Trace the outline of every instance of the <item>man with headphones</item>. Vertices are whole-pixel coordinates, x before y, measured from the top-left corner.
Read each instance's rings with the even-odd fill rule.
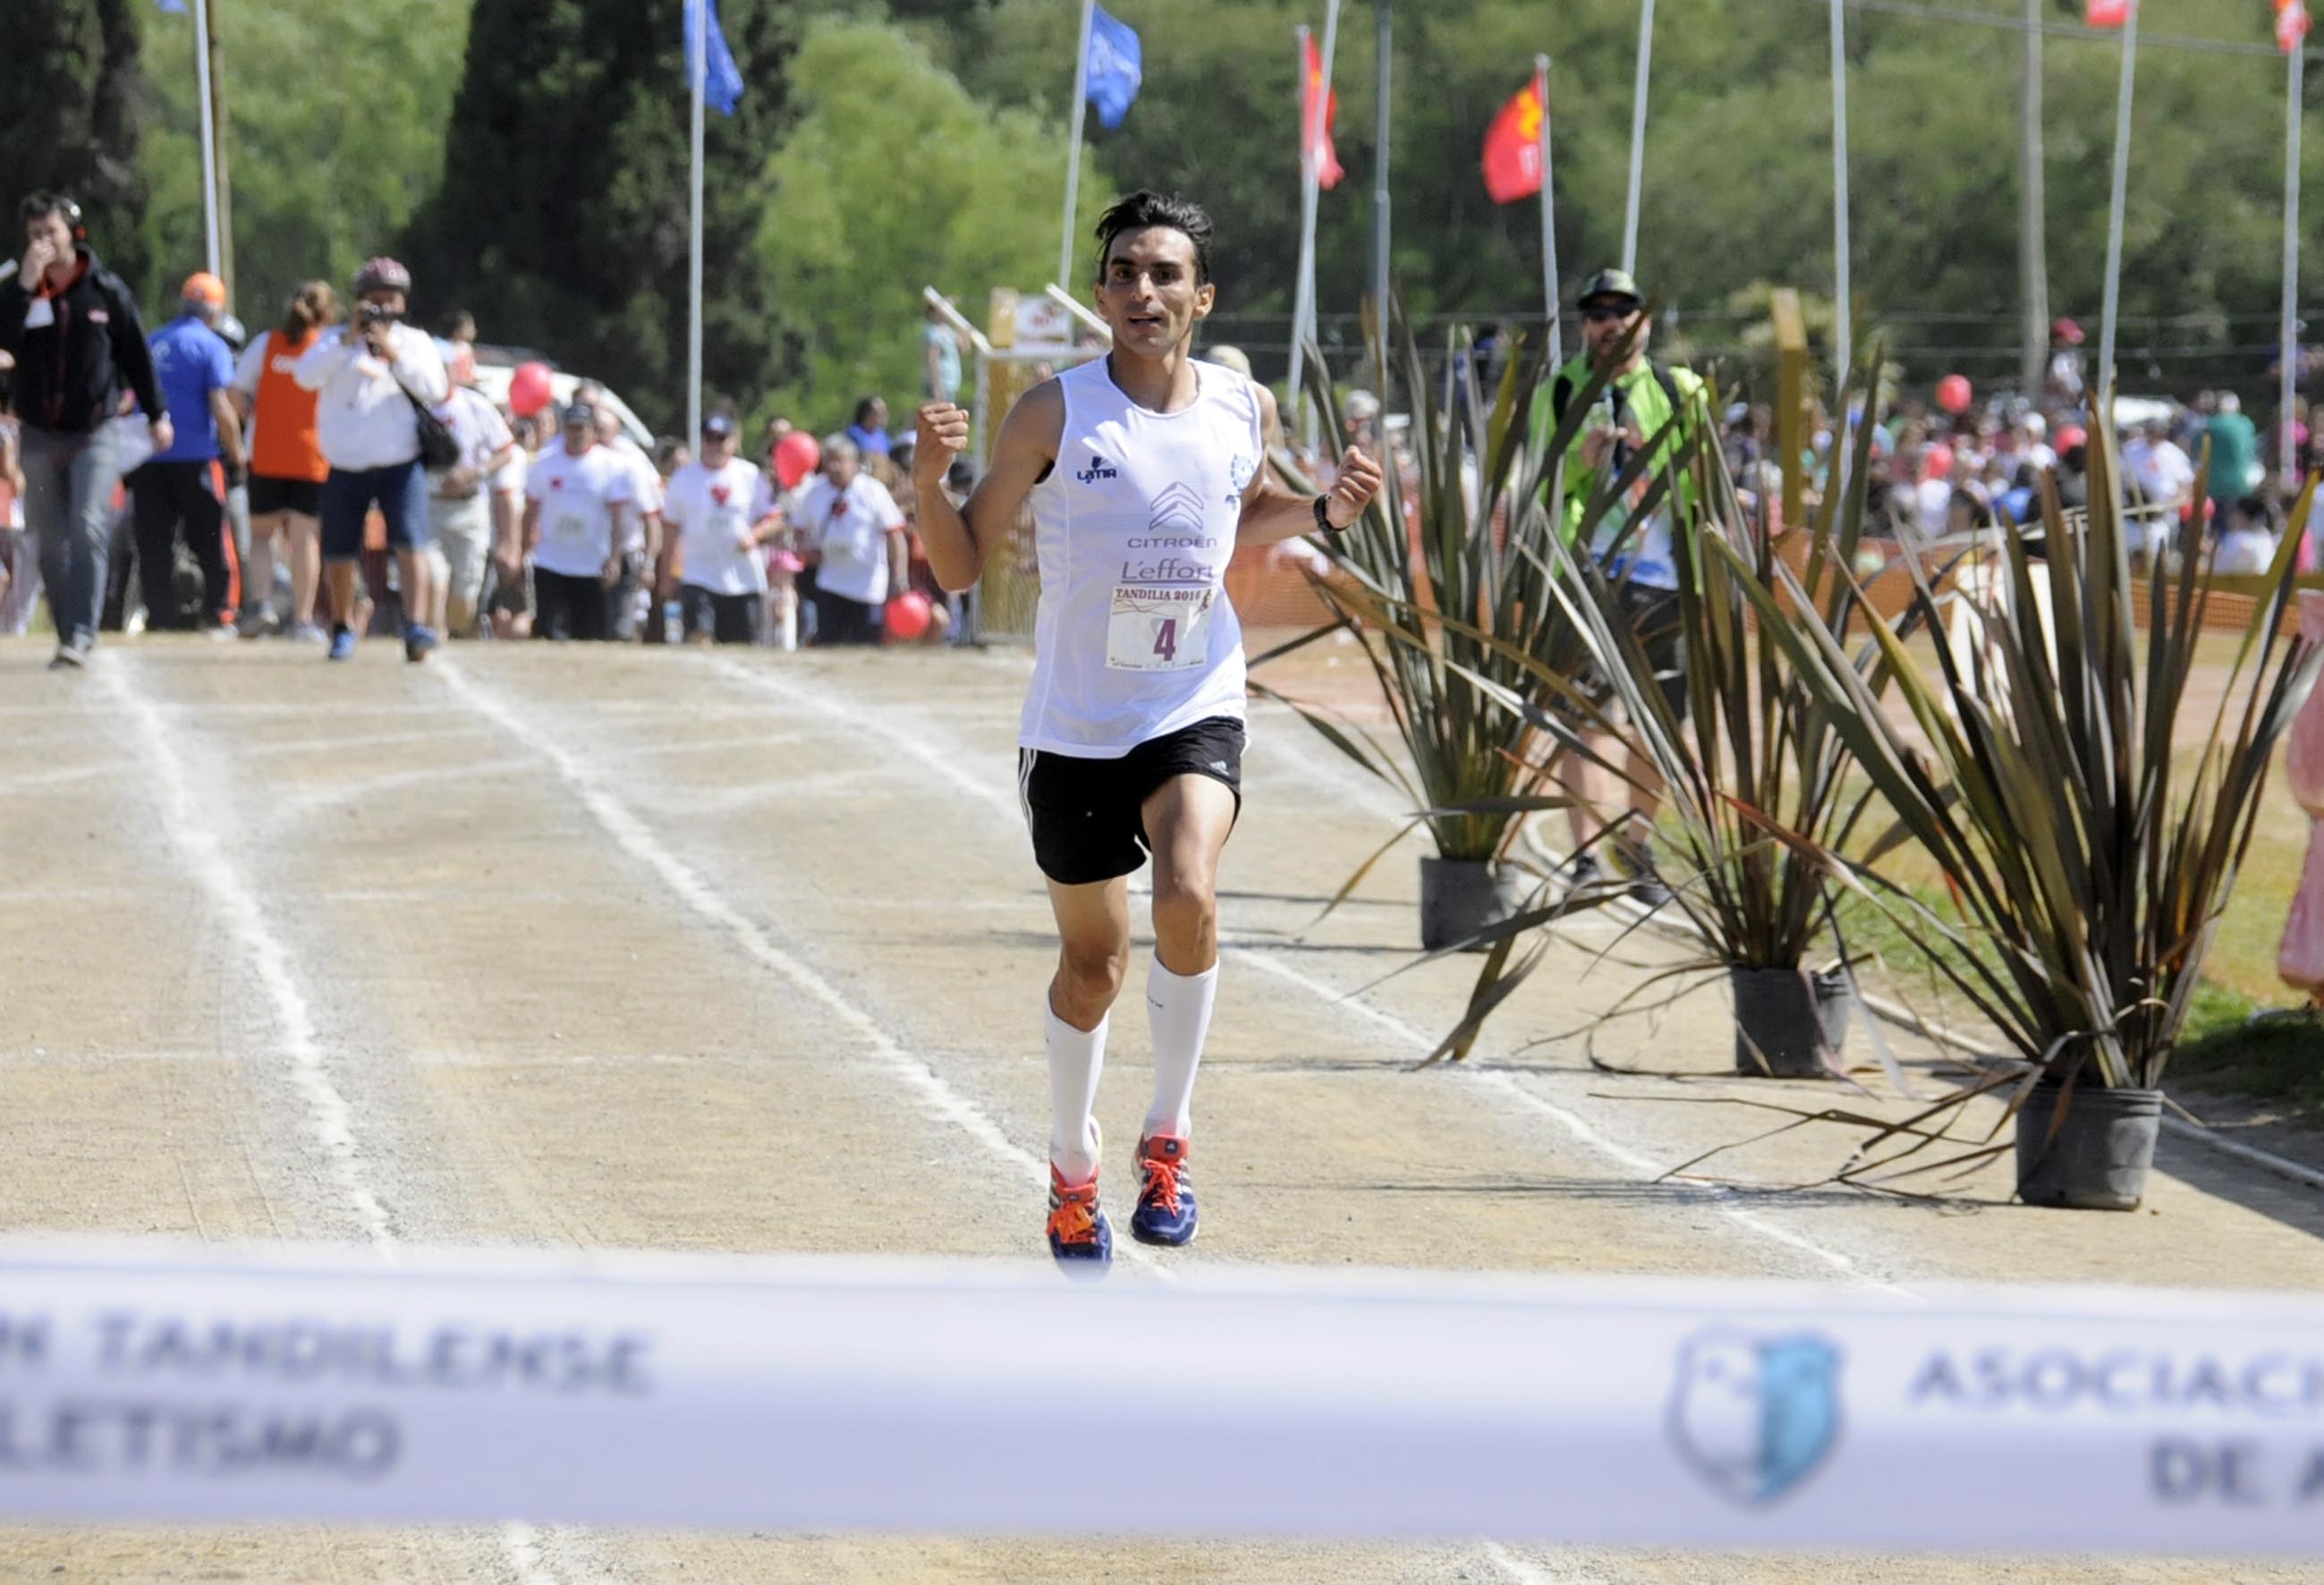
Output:
[[[14,269],[0,276],[0,347],[17,360],[13,401],[20,419],[26,525],[35,538],[60,643],[51,669],[76,669],[83,666],[97,636],[109,544],[108,507],[120,474],[116,438],[109,426],[126,388],[146,417],[156,451],[169,448],[175,438],[137,310],[127,287],[89,249],[78,205],[61,194],[40,192],[24,198],[19,212],[28,243]]]

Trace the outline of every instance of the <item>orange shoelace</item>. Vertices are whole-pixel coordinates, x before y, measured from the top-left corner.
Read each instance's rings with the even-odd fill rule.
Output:
[[[1168,1212],[1176,1216],[1181,1210],[1180,1187],[1181,1162],[1166,1157],[1148,1156],[1143,1159],[1141,1165],[1145,1177],[1140,1198],[1148,1202],[1158,1201]]]
[[[1087,1189],[1057,1192],[1047,1223],[1049,1235],[1062,1243],[1069,1245],[1093,1243],[1096,1237],[1095,1193],[1093,1184]]]

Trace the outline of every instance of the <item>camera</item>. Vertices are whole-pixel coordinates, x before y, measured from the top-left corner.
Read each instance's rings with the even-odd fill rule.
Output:
[[[365,327],[381,324],[394,324],[402,317],[395,310],[383,305],[365,301],[357,304],[357,323]]]

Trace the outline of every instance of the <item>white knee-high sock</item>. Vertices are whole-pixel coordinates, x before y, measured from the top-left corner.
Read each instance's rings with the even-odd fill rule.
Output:
[[[1045,1005],[1046,1041],[1052,1102],[1051,1160],[1068,1187],[1086,1184],[1098,1169],[1099,1138],[1093,1111],[1102,1065],[1109,1019],[1102,1019],[1094,1030],[1084,1032],[1073,1027]]]
[[[1147,993],[1155,1074],[1154,1098],[1143,1128],[1148,1138],[1161,1133],[1185,1138],[1190,1136],[1192,1092],[1214,1006],[1219,973],[1217,963],[1201,974],[1183,977],[1167,969],[1157,956],[1150,965]]]

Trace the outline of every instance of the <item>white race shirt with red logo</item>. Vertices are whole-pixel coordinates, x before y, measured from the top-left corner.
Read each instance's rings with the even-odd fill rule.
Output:
[[[597,577],[613,552],[613,509],[634,500],[634,472],[622,455],[598,444],[576,457],[559,444],[541,453],[531,464],[526,491],[529,501],[539,503],[539,538],[532,561],[537,569],[570,576]]]
[[[761,594],[769,587],[761,553],[742,547],[741,536],[774,510],[774,494],[767,475],[749,462],[738,456],[716,470],[696,461],[677,471],[668,482],[663,510],[666,527],[679,537],[683,584],[723,594]]]

